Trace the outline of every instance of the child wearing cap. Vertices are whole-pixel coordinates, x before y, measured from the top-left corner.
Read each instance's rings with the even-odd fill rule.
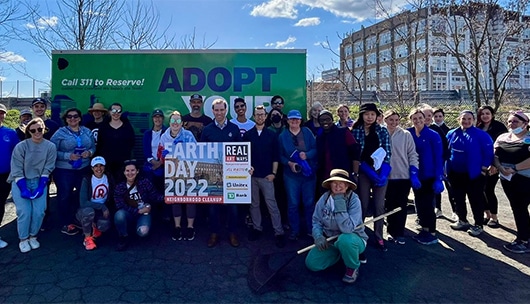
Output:
[[[82,227],[84,235],[84,239],[83,244],[86,250],[92,250],[96,248],[95,238],[98,238],[104,232],[110,228],[110,212],[107,205],[112,196],[112,192],[114,188],[114,181],[110,175],[105,174],[105,169],[106,161],[102,156],[96,156],[91,161],[91,165],[92,173],[84,177],[82,183],[80,191],[80,207],[76,215]]]

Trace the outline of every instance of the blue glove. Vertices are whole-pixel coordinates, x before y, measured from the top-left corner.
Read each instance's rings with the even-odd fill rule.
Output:
[[[435,194],[439,194],[443,192],[444,190],[444,186],[441,178],[439,178],[435,180],[433,184],[433,189],[435,193]]]
[[[418,168],[414,166],[410,166],[409,168],[411,184],[412,184],[412,188],[416,190],[420,188],[421,188],[421,183],[418,177],[419,170]]]
[[[380,182],[379,177],[373,168],[365,162],[361,162],[360,166],[360,170],[366,175],[367,175],[371,182],[375,184],[377,184]]]
[[[380,187],[382,187],[386,185],[388,180],[388,177],[392,169],[390,165],[388,163],[384,162],[383,162],[380,169],[379,176],[379,183],[376,183],[375,186]]]
[[[25,178],[22,178],[16,182],[17,185],[20,190],[21,194],[21,197],[27,199],[31,199],[31,193],[27,186],[27,183]]]
[[[344,194],[335,194],[337,195],[333,195],[334,205],[334,213],[347,212],[346,200],[344,196]]]
[[[318,249],[322,251],[322,250],[326,250],[328,247],[328,243],[325,237],[323,236],[317,236],[319,237],[315,238],[315,245]]]
[[[295,162],[296,163],[301,167],[302,173],[303,175],[307,177],[312,175],[312,170],[307,161],[300,158],[300,152],[297,150],[295,150],[291,155],[290,157],[291,161]]]
[[[35,199],[40,197],[44,194],[44,190],[48,183],[49,179],[50,178],[42,176],[44,177],[40,177],[39,182],[37,189],[32,192],[32,194],[31,199]]]
[[[170,153],[169,150],[165,149],[163,150],[161,156],[162,154],[162,158],[164,158]]]

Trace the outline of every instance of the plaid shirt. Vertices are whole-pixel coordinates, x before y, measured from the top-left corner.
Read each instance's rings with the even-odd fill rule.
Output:
[[[378,136],[379,140],[379,146],[383,148],[386,152],[386,155],[384,161],[390,165],[391,149],[391,145],[389,132],[386,128],[381,126],[377,124],[375,128],[375,131]],[[365,142],[365,135],[364,126],[361,125],[357,128],[352,129],[352,133],[355,139],[360,145],[361,149],[361,154],[363,150]]]

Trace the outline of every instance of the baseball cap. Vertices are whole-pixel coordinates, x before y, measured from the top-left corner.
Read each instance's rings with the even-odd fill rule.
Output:
[[[0,103],[0,111],[5,112],[3,113],[7,113],[7,109],[5,105]]]
[[[36,104],[41,103],[45,105],[47,105],[47,101],[45,99],[41,98],[35,98],[32,102],[32,104],[30,105],[34,106]]]
[[[20,112],[19,116],[28,115],[32,115],[32,114],[31,110],[27,109],[22,109]]]
[[[302,115],[301,115],[300,111],[296,110],[290,110],[288,113],[288,114],[287,118],[290,119],[302,119]]]
[[[199,94],[192,94],[190,98],[190,101],[196,99],[198,99],[202,101],[203,99],[203,97]]]
[[[152,113],[151,117],[160,116],[164,117],[164,115],[163,111],[159,109],[155,109]]]
[[[106,163],[105,159],[101,156],[98,156],[94,157],[91,161],[91,166],[93,167],[99,164],[105,166],[106,164]]]

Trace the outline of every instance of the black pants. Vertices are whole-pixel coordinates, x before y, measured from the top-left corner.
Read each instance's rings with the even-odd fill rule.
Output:
[[[11,183],[7,183],[7,179],[9,175],[9,172],[5,173],[1,173],[0,176],[0,225],[2,221],[5,213],[5,204],[11,190]]]
[[[496,185],[499,179],[499,174],[494,174],[496,175],[487,176],[486,179],[484,191],[485,197],[486,198],[485,203],[485,210],[489,210],[491,214],[497,214],[498,212],[498,200],[496,196],[495,191]]]
[[[427,179],[425,180],[421,180],[421,188],[413,190],[415,197],[415,204],[418,217],[420,222],[419,224],[424,228],[428,228],[429,232],[436,232],[436,218],[434,210],[435,206],[434,200],[435,194],[433,188],[434,179]]]
[[[386,211],[391,211],[398,207],[402,207],[401,211],[388,216],[387,220],[388,224],[387,229],[388,234],[395,238],[404,236],[404,231],[406,222],[408,197],[411,187],[411,180],[401,179],[388,180],[385,198],[385,207]]]
[[[517,240],[528,241],[530,238],[530,217],[528,209],[530,204],[530,178],[525,177],[518,174],[516,174],[512,177],[511,181],[501,180],[502,186],[511,206],[517,230]]]
[[[457,210],[457,215],[461,221],[467,222],[467,217],[466,194],[468,198],[474,218],[474,225],[483,226],[483,219],[484,205],[485,198],[484,194],[485,176],[480,175],[472,180],[467,173],[450,172],[448,176],[450,182],[453,188],[453,192],[455,199]]]

